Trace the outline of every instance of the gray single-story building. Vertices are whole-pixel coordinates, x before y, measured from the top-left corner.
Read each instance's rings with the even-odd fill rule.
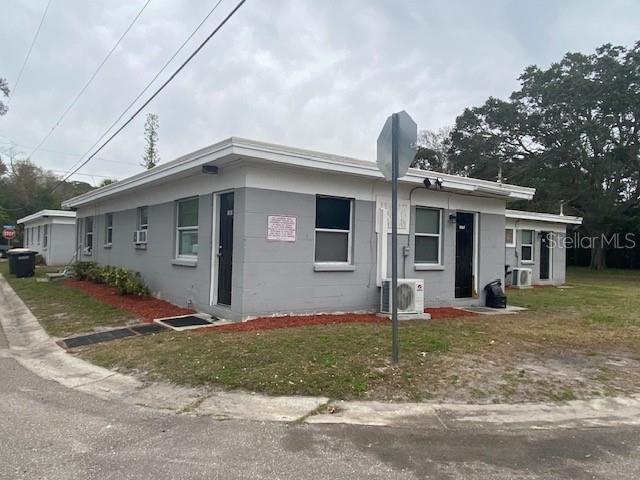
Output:
[[[63,202],[63,207],[78,211],[77,245],[78,259],[124,267],[141,272],[155,296],[220,317],[237,320],[263,315],[330,312],[379,311],[382,282],[390,273],[389,234],[390,185],[372,162],[233,137],[131,177]],[[400,277],[424,280],[424,305],[478,305],[484,302],[483,287],[492,280],[504,278],[506,200],[533,198],[533,188],[411,169],[399,184]]]
[[[47,265],[64,265],[70,263],[75,258],[76,236],[76,212],[65,210],[42,210],[31,215],[19,219],[17,223],[23,226],[23,247],[36,251],[41,255]]]
[[[505,262],[507,273],[506,279],[508,285],[518,284],[517,278],[514,282],[514,270],[531,270],[531,285],[561,285],[565,283],[566,277],[566,243],[567,227],[582,224],[582,218],[574,216],[514,210],[506,210],[505,241]]]

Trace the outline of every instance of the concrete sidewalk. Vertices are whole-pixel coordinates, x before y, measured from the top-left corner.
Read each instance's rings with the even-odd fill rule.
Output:
[[[447,429],[463,425],[510,425],[531,428],[564,428],[586,426],[640,425],[640,396],[567,402],[563,404],[515,404],[481,405],[418,403],[393,403],[357,401],[332,401],[324,397],[273,397],[242,392],[229,392],[180,387],[165,383],[144,383],[137,379],[93,365],[66,353],[47,334],[34,316],[0,274],[0,324],[6,336],[9,349],[0,350],[0,355],[13,357],[24,367],[43,378],[55,381],[69,388],[103,399],[145,406],[163,412],[205,415],[220,419],[237,419],[265,421],[320,423],[386,426],[425,426]]]

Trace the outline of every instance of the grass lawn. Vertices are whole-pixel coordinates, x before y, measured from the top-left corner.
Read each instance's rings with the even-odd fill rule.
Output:
[[[108,305],[92,298],[80,291],[58,282],[36,282],[37,278],[55,269],[37,268],[35,278],[18,278],[8,274],[8,262],[4,261],[0,264],[0,272],[37,318],[50,335],[57,337],[64,337],[79,333],[83,333],[92,331],[99,327],[107,327],[121,325],[131,319],[131,314],[123,310]]]
[[[529,311],[514,315],[468,317],[402,324],[400,331],[400,366],[389,366],[390,326],[382,324],[338,324],[256,332],[219,333],[215,331],[180,333],[172,332],[92,346],[77,351],[80,356],[100,365],[143,374],[148,378],[168,380],[180,384],[237,388],[273,394],[299,394],[324,395],[334,398],[355,398],[395,400],[440,400],[466,402],[510,402],[571,399],[640,392],[640,272],[593,272],[583,269],[569,269],[569,289],[545,288],[508,291],[510,303],[527,307]]]

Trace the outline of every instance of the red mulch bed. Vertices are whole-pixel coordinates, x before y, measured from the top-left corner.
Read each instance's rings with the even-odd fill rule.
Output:
[[[216,332],[236,332],[259,331],[295,327],[299,327],[315,325],[337,324],[344,323],[389,323],[389,318],[379,316],[372,314],[327,314],[325,315],[291,316],[269,317],[262,317],[240,323],[218,326],[204,327],[197,330],[206,332],[213,330]]]
[[[196,313],[195,310],[179,307],[168,302],[148,296],[143,297],[124,295],[119,295],[115,288],[102,284],[96,284],[91,282],[68,279],[64,281],[66,285],[79,289],[91,296],[108,304],[115,307],[121,308],[130,312],[144,322],[151,322],[156,318],[191,314]]]
[[[465,311],[457,308],[449,307],[430,307],[425,309],[425,313],[429,313],[432,319],[440,319],[460,317],[475,316],[480,315],[475,312]]]

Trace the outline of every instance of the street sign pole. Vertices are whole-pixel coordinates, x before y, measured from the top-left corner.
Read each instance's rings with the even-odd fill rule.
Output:
[[[398,257],[397,253],[398,247],[397,229],[398,211],[397,198],[399,165],[398,144],[398,136],[399,124],[398,113],[392,114],[392,219],[392,286],[391,290],[392,304],[392,363],[397,364],[399,360],[398,331],[398,317],[397,294],[398,272]]]

